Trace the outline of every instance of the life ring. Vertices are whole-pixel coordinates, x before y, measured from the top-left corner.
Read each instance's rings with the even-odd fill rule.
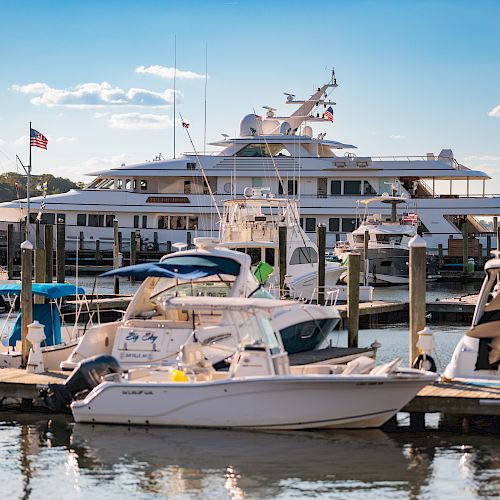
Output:
[[[154,250],[154,244],[152,243],[148,243],[146,246],[146,250],[150,251]]]
[[[434,360],[431,356],[423,354],[418,355],[413,364],[412,367],[416,369],[429,371],[434,373],[437,372],[437,368],[436,364]]]

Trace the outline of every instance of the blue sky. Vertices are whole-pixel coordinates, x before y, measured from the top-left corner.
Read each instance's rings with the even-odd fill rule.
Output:
[[[221,133],[235,134],[242,116],[269,104],[286,113],[283,92],[292,92],[303,98],[328,77],[325,67],[335,65],[339,86],[335,93],[335,124],[314,129],[327,132],[327,138],[353,143],[366,155],[417,155],[452,148],[458,160],[470,167],[484,169],[494,177],[488,191],[500,193],[500,107],[500,66],[499,1],[346,1],[152,1],[46,1],[35,9],[32,4],[0,0],[0,51],[3,69],[0,73],[0,171],[15,170],[15,153],[27,161],[28,122],[49,138],[49,151],[33,150],[34,173],[48,172],[76,179],[89,179],[82,174],[102,167],[151,159],[159,153],[172,157],[172,80],[167,69],[174,66],[174,34],[177,40],[177,66],[183,78],[177,78],[178,109],[188,121],[197,148],[203,149],[204,78],[196,77],[205,74],[205,49],[208,45],[208,140],[219,140]],[[184,130],[177,128],[177,152],[191,150]]]

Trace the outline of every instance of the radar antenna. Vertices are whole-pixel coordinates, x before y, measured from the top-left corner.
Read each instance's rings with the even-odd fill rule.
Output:
[[[325,70],[330,71],[331,71],[331,79],[330,83],[333,87],[337,87],[338,86],[336,80],[335,70],[333,66],[331,69],[325,66]]]

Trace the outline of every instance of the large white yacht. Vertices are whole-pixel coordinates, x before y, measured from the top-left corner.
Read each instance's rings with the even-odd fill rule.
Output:
[[[460,224],[468,218],[470,231],[479,232],[484,229],[477,216],[494,216],[500,213],[500,198],[486,195],[485,182],[489,177],[486,173],[466,167],[456,160],[451,149],[443,149],[439,154],[427,153],[422,156],[389,157],[357,156],[353,145],[327,139],[325,133],[313,134],[311,122],[330,122],[333,103],[328,96],[338,86],[334,77],[305,100],[298,100],[288,94],[286,104],[299,106],[290,116],[277,116],[275,109],[267,107],[264,119],[252,112],[240,121],[240,136],[212,142],[219,152],[186,153],[171,160],[158,160],[131,165],[124,164],[90,173],[95,178],[83,189],[45,197],[42,220],[48,223],[65,221],[69,248],[84,236],[83,248],[93,248],[94,241],[100,239],[101,250],[111,245],[113,220],[117,218],[125,245],[132,231],[139,231],[142,245],[167,250],[172,242],[188,242],[197,236],[217,237],[219,230],[219,209],[225,200],[242,197],[245,187],[268,187],[280,196],[300,199],[300,224],[313,240],[317,223],[324,223],[327,227],[327,248],[331,249],[356,227],[356,199],[381,196],[394,181],[401,185],[401,194],[416,204],[424,237],[431,251],[441,242],[446,249],[449,236],[461,237]],[[18,222],[26,218],[27,208],[26,199],[0,203],[0,220]],[[42,197],[32,199],[30,220],[34,221],[40,209]],[[471,181],[482,181],[480,192],[472,194],[469,185]],[[380,203],[380,213],[390,221],[390,208]],[[437,189],[444,182],[449,184],[449,194],[438,194]],[[458,195],[457,186],[466,193]]]

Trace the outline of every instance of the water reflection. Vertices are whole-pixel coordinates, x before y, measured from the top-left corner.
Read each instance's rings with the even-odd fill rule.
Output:
[[[96,499],[112,495],[145,497],[194,498],[216,497],[237,499],[248,498],[310,496],[336,498],[364,497],[409,498],[434,497],[439,490],[451,497],[461,497],[465,492],[472,497],[497,496],[500,490],[500,445],[497,437],[482,435],[385,433],[377,430],[369,431],[266,433],[192,429],[134,428],[74,424],[64,417],[18,416],[3,413],[0,425],[0,460],[3,465],[0,469],[2,484],[9,480],[9,497],[24,498],[53,498],[60,495],[63,483],[65,496],[79,495]]]

